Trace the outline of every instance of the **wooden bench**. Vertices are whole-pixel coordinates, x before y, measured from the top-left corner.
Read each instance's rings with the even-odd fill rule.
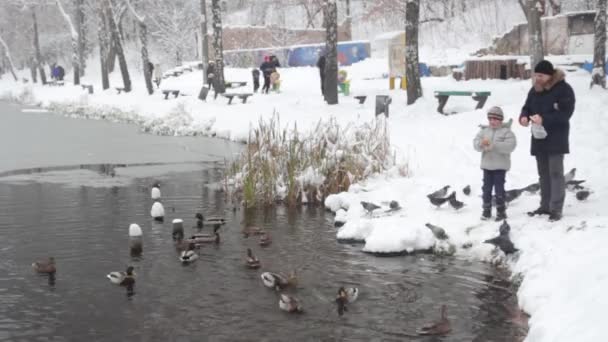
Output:
[[[228,88],[232,88],[243,87],[247,85],[247,82],[225,82],[225,86]]]
[[[94,93],[94,90],[93,85],[81,84],[81,87],[84,91],[84,89],[88,90],[89,95]]]
[[[47,85],[52,86],[62,86],[64,85],[64,81],[52,80],[47,82]]]
[[[361,96],[354,96],[354,98],[358,100],[361,105],[365,103],[367,96],[363,95],[359,95]]]
[[[162,92],[164,95],[164,99],[167,100],[169,95],[169,94],[173,94],[175,99],[176,98],[179,96],[180,92],[179,90],[162,90]]]
[[[224,93],[225,94],[220,94],[224,97],[228,98],[228,105],[230,105],[234,97],[236,97],[242,99],[242,104],[246,103],[248,97],[254,95],[250,93],[235,94],[235,93],[230,94]]]
[[[124,91],[125,93],[126,91],[124,87],[123,87],[115,87],[115,90],[116,88],[118,94],[122,94],[120,93]]]
[[[175,71],[171,73],[173,74],[172,75],[175,77],[179,76],[184,72],[180,71]]]
[[[443,111],[446,104],[450,96],[471,96],[473,100],[477,101],[477,105],[475,109],[481,109],[485,104],[488,98],[492,93],[488,91],[435,91],[435,96],[438,100],[439,104],[437,111],[442,114],[446,115]]]

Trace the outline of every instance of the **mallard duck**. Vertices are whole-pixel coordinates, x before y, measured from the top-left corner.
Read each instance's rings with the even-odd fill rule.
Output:
[[[213,234],[194,234],[191,239],[197,244],[208,243],[219,243],[220,241],[220,236],[218,232],[218,231],[220,227],[221,226],[217,225],[214,228]]]
[[[418,335],[444,335],[450,332],[451,328],[450,323],[447,317],[447,306],[442,304],[441,311],[441,319],[437,322],[430,324],[424,326],[418,330]]]
[[[277,273],[267,272],[261,273],[261,278],[265,286],[269,288],[273,288],[277,290],[283,289],[289,286],[295,287],[297,283],[297,279],[295,273],[296,272],[291,272],[289,276],[287,277]]]
[[[196,228],[201,229],[204,227],[204,217],[201,213],[197,213],[195,214],[196,222]]]
[[[285,294],[281,294],[279,300],[279,308],[284,311],[291,313],[299,313],[303,311],[300,302],[294,297]]]
[[[262,229],[258,227],[254,226],[247,226],[243,229],[243,233],[245,237],[248,237],[250,235],[260,235],[265,234],[265,231]]]
[[[218,217],[209,217],[208,219],[207,217],[206,223],[214,225],[218,224],[219,225],[223,225],[227,222],[226,221],[224,218]]]
[[[40,273],[53,274],[56,272],[56,269],[54,257],[50,257],[46,260],[37,261],[33,263],[32,262],[32,266],[36,272]]]
[[[125,286],[134,283],[134,281],[135,273],[133,272],[134,268],[132,266],[128,266],[125,272],[120,272],[116,271],[114,272],[110,272],[107,276],[107,277],[113,284]]]
[[[156,182],[153,186],[151,190],[151,197],[153,200],[157,200],[161,198],[161,195],[160,186],[159,182]]]
[[[259,260],[253,254],[251,249],[249,247],[247,250],[247,254],[246,265],[247,267],[253,269],[257,269],[261,267],[261,264]]]
[[[263,234],[262,234],[259,241],[259,245],[263,247],[269,246],[272,242],[272,239],[269,233],[265,233]]]
[[[358,288],[349,288],[339,287],[338,294],[336,298],[336,302],[338,305],[338,314],[341,315],[347,310],[346,304],[351,303],[357,300],[359,292]]]
[[[179,258],[180,261],[184,264],[186,264],[191,263],[198,259],[199,255],[196,253],[195,249],[196,247],[194,243],[190,243],[188,249],[188,250],[182,252]]]

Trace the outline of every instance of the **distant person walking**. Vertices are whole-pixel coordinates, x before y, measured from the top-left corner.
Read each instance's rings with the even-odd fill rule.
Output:
[[[254,89],[254,93],[258,93],[257,92],[260,86],[260,71],[257,69],[253,69],[252,71],[253,85]]]
[[[569,140],[570,120],[575,108],[575,95],[573,89],[565,80],[565,73],[561,70],[555,69],[549,61],[543,60],[536,65],[534,71],[534,84],[527,96],[526,102],[522,108],[519,120],[520,124],[526,128],[532,122],[531,153],[536,159],[541,195],[540,207],[534,211],[528,212],[528,216],[543,215],[549,215],[549,221],[558,221],[562,218],[566,187],[564,175],[564,154],[569,154]],[[541,125],[546,134],[537,134]]]
[[[207,74],[207,79],[209,90],[213,86],[214,92],[215,90],[215,80],[216,66],[214,61],[209,61],[206,72]]]
[[[271,84],[270,75],[275,71],[275,67],[273,63],[271,61],[269,56],[265,56],[264,58],[264,62],[261,64],[260,69],[264,78],[264,84],[262,88],[262,93],[264,93],[268,94]]]
[[[322,95],[326,95],[324,94],[325,86],[324,88],[325,78],[326,56],[323,53],[319,58],[317,62],[317,66],[319,69],[321,85],[321,89]]]

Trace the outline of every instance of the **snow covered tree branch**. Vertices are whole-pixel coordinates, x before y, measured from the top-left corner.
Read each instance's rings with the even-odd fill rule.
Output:
[[[78,47],[79,36],[78,32],[74,26],[71,17],[68,15],[63,6],[61,0],[56,0],[57,6],[61,14],[64,18],[67,24],[70,31],[72,43],[72,48],[73,52],[72,59],[74,83],[76,85],[80,84],[79,56]]]

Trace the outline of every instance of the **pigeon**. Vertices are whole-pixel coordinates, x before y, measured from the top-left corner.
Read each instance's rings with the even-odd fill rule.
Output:
[[[381,207],[373,203],[369,202],[361,201],[360,203],[367,212],[369,214],[370,214],[375,210],[381,208]]]
[[[456,192],[452,192],[452,194],[450,194],[450,196],[443,198],[434,197],[430,195],[427,195],[431,203],[437,207],[439,207],[452,199],[454,199],[455,201]]]
[[[522,189],[512,189],[514,190],[509,190],[505,191],[505,203],[509,203],[520,197],[524,190]],[[492,196],[492,202],[496,207],[496,196]]]
[[[569,172],[564,175],[565,181],[567,183],[573,180],[576,174],[576,168],[574,168],[569,171]]]
[[[515,247],[509,236],[510,231],[510,227],[505,220],[501,225],[499,229],[499,236],[484,241],[484,243],[488,243],[493,245],[501,250],[506,254],[513,254],[519,250]]]
[[[427,195],[427,197],[432,198],[430,197],[437,198],[442,198],[446,196],[450,187],[450,185],[447,185],[442,188],[432,193]]]
[[[575,197],[576,195],[577,200],[582,201],[586,200],[592,192],[588,190],[581,190],[577,192],[576,193]]]
[[[581,184],[585,182],[585,180],[571,180],[567,182],[566,181],[566,185],[567,189],[572,191],[577,190],[583,190],[584,188]]]
[[[471,189],[470,185],[468,185],[464,187],[463,190],[462,190],[465,195],[469,196],[471,193]]]
[[[395,211],[401,209],[401,208],[398,202],[394,200],[392,200],[389,205],[390,210]]]
[[[446,233],[444,229],[438,226],[428,223],[426,223],[425,226],[430,229],[435,237],[440,240],[447,240],[449,237]]]
[[[451,206],[456,210],[458,210],[464,207],[464,203],[460,201],[457,200],[455,194],[456,194],[454,191],[453,195],[455,196],[450,196],[449,201],[450,206]]]
[[[521,189],[523,191],[525,191],[531,193],[535,193],[540,190],[540,184],[538,183],[533,183]]]

